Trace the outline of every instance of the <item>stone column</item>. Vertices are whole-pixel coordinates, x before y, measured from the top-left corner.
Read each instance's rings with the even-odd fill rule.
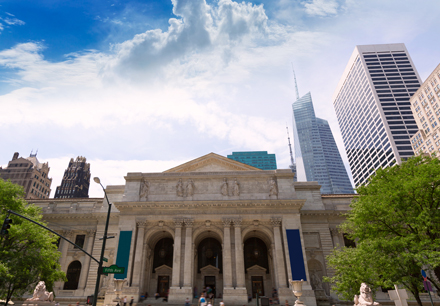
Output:
[[[192,229],[194,221],[191,219],[185,219],[184,221],[186,228],[185,244],[184,265],[184,273],[183,286],[186,287],[192,288],[193,262],[194,260],[192,254]]]
[[[175,232],[174,243],[173,262],[172,277],[172,281],[171,286],[174,287],[180,287],[180,274],[181,252],[181,236],[182,226],[183,220],[179,219],[175,219]]]
[[[232,288],[232,267],[231,246],[230,231],[231,219],[223,219],[224,230],[223,253],[223,277],[224,287],[227,288]]]
[[[277,261],[276,254],[275,245],[273,242],[271,245],[272,249],[272,253],[273,267],[273,276],[274,282],[273,286],[274,288],[278,288],[279,286],[278,279],[278,275],[276,271],[278,271],[277,266]]]
[[[284,255],[283,249],[280,230],[281,224],[281,218],[272,218],[271,221],[273,227],[274,233],[274,240],[275,252],[276,264],[278,283],[279,288],[287,288],[287,284],[285,266],[284,258],[283,253]]]
[[[241,226],[242,220],[240,219],[236,219],[232,222],[234,222],[235,238],[235,245],[236,267],[236,280],[237,282],[236,287],[240,288],[244,288],[245,286],[245,275],[244,260],[243,245],[241,233]]]
[[[90,263],[91,259],[90,256],[86,255],[85,256],[84,264],[81,270],[80,278],[78,288],[81,289],[85,289],[86,285],[86,282],[88,275],[90,267]],[[96,230],[92,229],[94,230],[87,230],[87,238],[88,236],[86,251],[90,254],[92,253],[94,240],[95,236]]]
[[[141,267],[143,258],[144,236],[146,221],[140,221],[136,223],[137,227],[137,236],[135,254],[133,272],[132,285],[130,286],[137,287],[138,287],[140,283],[141,274]]]
[[[67,272],[66,262],[67,258],[68,246],[71,244],[66,241],[67,240],[62,239],[61,242],[61,250],[62,255],[60,259],[60,263],[61,269],[62,271]],[[61,231],[63,232],[59,233],[69,240],[72,240],[73,235],[73,231],[68,230],[66,231]],[[61,291],[63,288],[64,282],[60,281],[61,282],[57,282],[57,286]]]

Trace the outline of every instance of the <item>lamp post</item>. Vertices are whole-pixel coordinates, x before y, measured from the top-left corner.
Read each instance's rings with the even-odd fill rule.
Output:
[[[108,210],[107,217],[103,239],[102,249],[101,250],[101,254],[98,266],[98,271],[97,278],[93,300],[93,306],[96,306],[100,282],[102,268],[105,249],[106,243],[107,238],[108,240],[107,234],[110,215],[111,209],[111,204],[108,199],[105,189],[101,183],[100,184],[100,180],[98,177],[94,177],[94,181],[101,186],[104,192],[106,200],[107,200],[108,204]]]

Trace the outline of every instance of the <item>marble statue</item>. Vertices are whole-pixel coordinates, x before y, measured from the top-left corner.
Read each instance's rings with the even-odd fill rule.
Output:
[[[278,189],[277,184],[274,178],[272,177],[269,182],[269,195],[278,195]]]
[[[360,289],[360,295],[355,295],[354,300],[354,306],[373,306],[381,305],[377,302],[374,302],[373,300],[371,288],[365,283],[362,283]]]
[[[42,301],[53,302],[54,296],[53,297],[53,292],[50,292],[46,291],[46,286],[44,281],[40,281],[35,288],[33,295],[33,297],[26,300],[27,301]]]
[[[240,194],[240,185],[235,177],[233,185],[233,193],[232,191],[233,196],[239,196]]]
[[[224,196],[228,196],[228,185],[227,178],[224,178],[224,180],[221,186],[221,194]]]
[[[143,179],[141,183],[139,195],[141,201],[143,199],[148,200],[149,186],[149,184],[147,180]]]
[[[311,284],[313,289],[323,289],[322,287],[322,283],[319,277],[316,273],[312,273],[311,276]]]
[[[186,185],[186,196],[188,196],[189,197],[194,195],[194,187],[195,189],[194,183],[192,179],[189,179]]]
[[[184,192],[183,187],[182,179],[179,179],[179,180],[176,186],[176,193],[178,197],[182,197],[184,196]]]

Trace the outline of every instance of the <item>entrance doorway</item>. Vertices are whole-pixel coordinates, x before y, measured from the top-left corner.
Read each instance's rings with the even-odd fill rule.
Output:
[[[212,293],[214,298],[215,296],[216,298],[216,287],[215,276],[205,276],[205,280],[204,285],[206,289],[206,293],[208,297],[210,297],[210,293]]]
[[[251,280],[252,282],[252,297],[255,298],[256,298],[256,294],[258,293],[259,297],[264,296],[264,292],[263,277],[261,276],[252,276]]]
[[[168,293],[169,285],[169,276],[158,276],[158,282],[157,289],[157,293],[159,293],[159,296],[164,297],[166,297]]]

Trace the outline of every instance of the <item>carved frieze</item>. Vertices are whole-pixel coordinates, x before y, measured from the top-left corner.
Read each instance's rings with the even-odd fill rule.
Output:
[[[277,227],[281,226],[281,221],[282,221],[281,217],[272,217],[271,220],[271,225],[275,227]]]
[[[194,220],[192,219],[184,219],[184,223],[186,227],[193,227],[194,223]]]
[[[142,179],[140,186],[139,195],[140,202],[141,201],[146,201],[148,200],[148,196],[149,192],[150,184],[146,179]]]
[[[232,186],[232,190],[231,194],[234,196],[239,196],[240,194],[240,184],[237,180],[237,178],[235,178]]]
[[[229,190],[227,178],[224,178],[223,181],[222,185],[221,183],[220,191],[223,196],[228,196],[229,194]]]
[[[269,195],[272,196],[277,196],[278,194],[278,188],[277,183],[275,177],[271,177],[269,181]]]

